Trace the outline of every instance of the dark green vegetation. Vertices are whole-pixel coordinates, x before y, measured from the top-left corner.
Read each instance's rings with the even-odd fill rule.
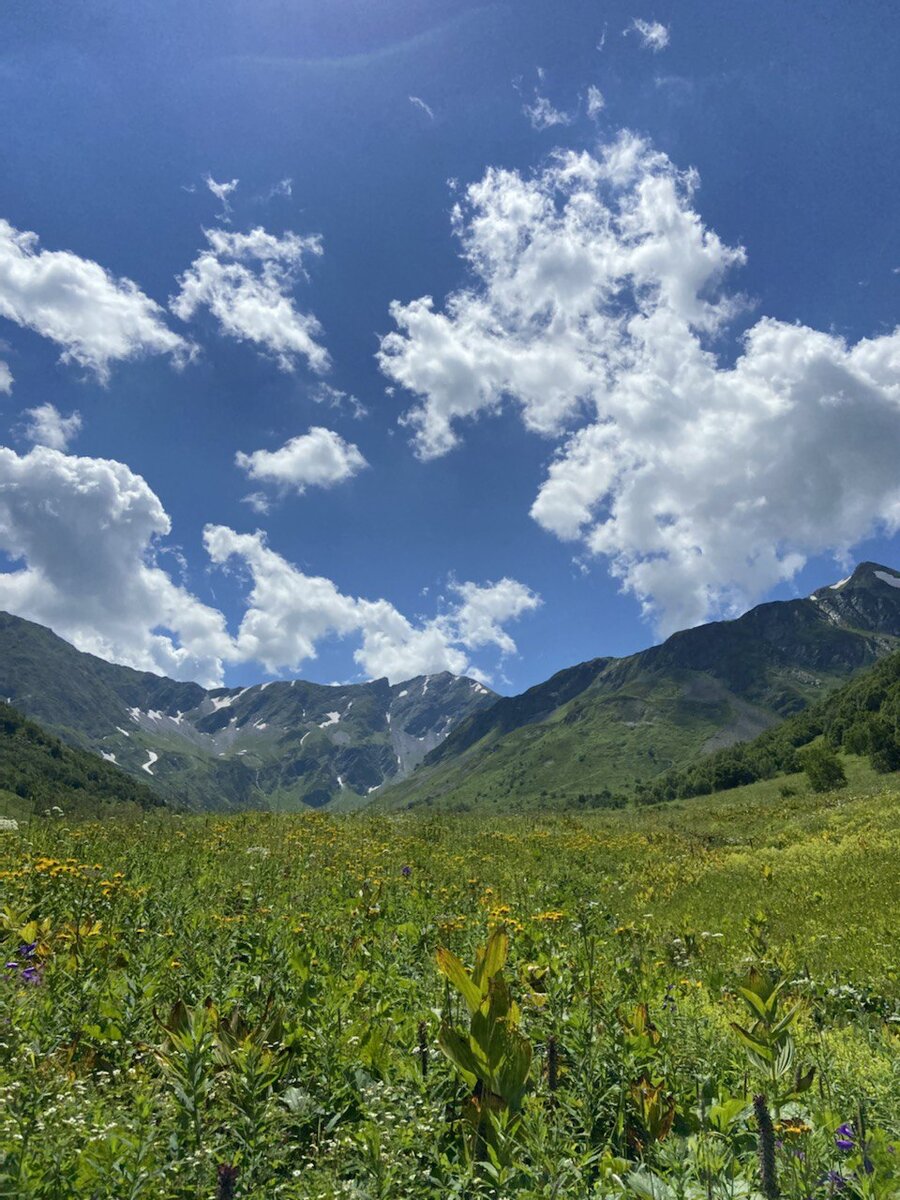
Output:
[[[737,620],[710,624],[676,634],[660,645],[624,659],[598,659],[562,672],[520,696],[502,699],[463,722],[408,780],[388,790],[378,802],[391,807],[425,804],[454,809],[545,808],[549,806],[607,805],[632,794],[633,785],[647,782],[671,768],[702,759],[703,754],[745,740],[801,710],[900,645],[900,588],[890,583],[900,575],[874,564],[863,564],[842,584],[821,589],[808,599],[760,605]]]
[[[894,653],[828,697],[747,743],[716,752],[687,767],[668,772],[638,790],[638,798],[649,803],[681,797],[698,796],[801,770],[805,760],[822,764],[819,774],[825,791],[841,782],[833,773],[830,777],[819,747],[811,746],[821,736],[832,750],[842,748],[856,755],[867,755],[874,770],[884,773],[900,770],[900,653]]]
[[[93,816],[107,808],[133,804],[147,809],[162,804],[159,797],[147,787],[98,756],[69,747],[6,704],[0,702],[0,817],[17,818],[57,806],[69,817],[81,815]]]
[[[0,979],[0,1194],[26,1200],[210,1200],[217,1194],[243,1200],[625,1200],[758,1200],[765,1190],[789,1200],[890,1200],[900,1193],[900,981],[898,977],[900,805],[896,776],[875,773],[866,759],[840,754],[850,785],[835,794],[813,795],[803,779],[764,781],[720,795],[614,812],[522,818],[411,814],[180,816],[165,811],[95,822],[33,821],[26,834],[0,834],[0,947],[7,965]]]
[[[477,682],[445,674],[417,678],[392,687],[384,679],[365,684],[330,687],[300,681],[267,683],[248,688],[211,690],[119,666],[79,651],[40,625],[0,613],[0,694],[66,741],[99,754],[113,755],[117,764],[143,781],[175,806],[204,809],[319,807],[330,802],[363,803],[376,788],[406,773],[464,717],[493,701],[494,694]]]

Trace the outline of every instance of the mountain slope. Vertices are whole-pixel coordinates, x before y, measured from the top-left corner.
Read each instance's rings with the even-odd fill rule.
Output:
[[[715,752],[688,766],[666,772],[638,790],[638,798],[647,804],[729,790],[779,775],[795,773],[802,769],[801,749],[823,735],[831,747],[867,757],[876,773],[888,774],[900,769],[900,651],[883,659],[822,700],[751,741]]]
[[[0,816],[14,816],[33,811],[40,812],[53,806],[59,806],[66,815],[96,815],[105,807],[129,802],[147,809],[162,804],[162,800],[148,787],[98,756],[67,746],[9,705],[0,702]]]
[[[96,753],[134,775],[175,804],[203,808],[320,806],[338,799],[353,806],[392,779],[407,773],[463,719],[493,701],[495,695],[476,681],[447,674],[424,676],[392,686],[384,679],[358,685],[326,686],[297,680],[266,683],[247,688],[211,690],[118,666],[77,650],[44,627],[0,613],[0,695],[71,743]]]
[[[450,807],[532,805],[584,798],[598,802],[716,749],[751,738],[806,706],[900,645],[900,573],[866,562],[849,578],[803,599],[762,604],[736,620],[713,623],[677,633],[660,645],[623,659],[597,659],[562,672],[518,697],[503,698],[460,724],[409,779],[388,789],[378,803],[392,808],[427,803]]]

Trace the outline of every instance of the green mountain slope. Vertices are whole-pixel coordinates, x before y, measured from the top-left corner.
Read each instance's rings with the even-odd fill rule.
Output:
[[[7,704],[0,702],[0,817],[19,817],[33,811],[38,813],[57,805],[67,815],[97,815],[108,807],[131,803],[147,809],[162,804],[161,798],[145,785],[98,756],[66,745]]]
[[[177,805],[213,809],[257,807],[290,808],[339,802],[346,807],[357,806],[387,782],[405,775],[461,721],[497,698],[477,681],[446,674],[424,676],[392,686],[384,679],[365,684],[330,687],[297,680],[266,683],[242,689],[212,690],[119,666],[81,652],[43,627],[7,614],[0,614],[0,695],[73,745],[98,753]]]
[[[900,771],[900,651],[888,656],[822,700],[753,740],[710,754],[692,765],[667,772],[638,790],[638,799],[651,803],[729,790],[782,774],[794,774],[802,768],[802,749],[821,736],[829,745],[853,755],[866,756],[877,775]]]
[[[900,573],[866,562],[852,576],[805,599],[763,604],[734,621],[718,622],[677,633],[662,644],[624,659],[597,659],[562,672],[520,696],[503,698],[461,723],[409,779],[388,789],[377,802],[390,808],[428,804],[456,808],[486,805],[498,808],[568,803],[583,797],[587,802],[604,803],[665,771],[754,736],[800,711],[900,645]]]

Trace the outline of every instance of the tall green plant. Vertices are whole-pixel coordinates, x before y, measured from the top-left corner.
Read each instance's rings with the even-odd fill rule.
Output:
[[[473,1158],[478,1158],[482,1149],[490,1147],[495,1158],[503,1159],[502,1143],[515,1131],[527,1084],[532,1057],[532,1045],[519,1028],[521,1015],[518,1005],[512,1000],[502,972],[508,956],[509,940],[505,930],[497,929],[491,935],[486,945],[478,950],[474,967],[471,973],[453,953],[443,947],[437,951],[437,967],[462,996],[470,1016],[469,1030],[459,1030],[444,1021],[439,1034],[439,1044],[443,1052],[454,1065],[471,1091],[463,1107],[463,1117],[470,1127],[469,1148]]]

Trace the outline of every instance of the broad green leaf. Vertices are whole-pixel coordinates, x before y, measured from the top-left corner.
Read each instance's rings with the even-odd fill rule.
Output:
[[[470,1012],[474,1013],[478,1008],[483,996],[459,958],[447,949],[442,947],[437,950],[436,956],[438,968],[457,989],[461,993]]]
[[[474,1088],[479,1076],[478,1064],[468,1040],[451,1027],[445,1025],[439,1030],[438,1042],[443,1052],[458,1069],[469,1086]]]

